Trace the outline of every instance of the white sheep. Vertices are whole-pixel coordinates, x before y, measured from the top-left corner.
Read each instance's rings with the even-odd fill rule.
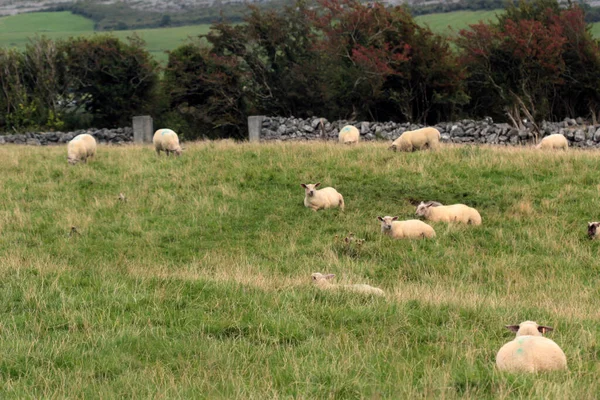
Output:
[[[546,326],[539,326],[536,322],[530,321],[525,321],[518,325],[511,325],[506,327],[516,333],[515,339],[502,346],[498,352],[496,358],[496,364],[498,369],[502,371],[515,372],[534,372],[558,370],[563,370],[567,368],[567,362],[565,354],[559,346],[552,340],[541,335],[554,329]]]
[[[177,156],[181,155],[182,151],[177,134],[173,131],[169,129],[158,129],[154,134],[153,138],[153,142],[157,154],[160,155],[160,151],[165,151],[168,157],[172,152]]]
[[[411,131],[406,131],[400,135],[397,139],[393,141],[389,149],[396,151],[411,151],[420,150],[426,148],[435,149],[439,148],[441,135],[437,129],[432,127],[427,127]]]
[[[332,274],[323,275],[323,274],[317,272],[312,274],[312,281],[315,285],[321,289],[330,290],[346,290],[358,293],[374,295],[381,296],[385,296],[385,292],[381,289],[365,284],[350,284],[344,285],[334,284],[329,281],[336,275]]]
[[[434,229],[429,225],[419,220],[413,220],[397,221],[399,217],[393,217],[389,216],[381,217],[379,215],[378,219],[381,223],[381,231],[385,234],[397,239],[408,238],[410,239],[415,238],[432,238],[436,236]]]
[[[301,184],[305,191],[304,205],[316,211],[320,209],[334,208],[339,206],[343,212],[345,205],[343,196],[332,187],[327,187],[319,190],[315,189],[321,184],[317,183],[315,184]]]
[[[96,141],[94,137],[88,134],[80,134],[75,137],[70,141],[69,141],[67,146],[68,160],[69,164],[73,165],[80,161],[87,163],[87,158],[95,156],[97,146]]]
[[[566,151],[568,148],[568,142],[564,135],[560,134],[552,134],[545,137],[540,141],[541,142],[534,147],[540,149],[563,149]]]
[[[440,221],[445,222],[459,222],[467,224],[479,225],[482,223],[482,219],[479,213],[475,208],[469,207],[463,204],[458,204],[443,206],[436,202],[421,202],[416,209],[416,215],[424,217],[428,220],[436,222]]]
[[[600,233],[600,230],[597,228],[600,226],[600,222],[588,222],[588,237],[591,239],[596,239]]]
[[[359,130],[355,127],[351,125],[347,125],[340,130],[339,135],[339,142],[345,144],[349,144],[358,143],[360,139],[360,134]]]

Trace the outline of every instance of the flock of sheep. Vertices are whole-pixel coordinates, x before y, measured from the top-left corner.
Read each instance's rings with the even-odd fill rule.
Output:
[[[560,347],[553,341],[541,335],[553,329],[531,321],[527,321],[506,327],[517,333],[515,339],[505,344],[497,353],[496,362],[498,370],[514,372],[529,372],[563,370],[567,367],[566,356]],[[432,222],[462,223],[476,226],[482,223],[481,215],[476,209],[463,204],[443,205],[439,201],[420,202],[416,210],[416,215]],[[418,219],[399,221],[397,216],[378,216],[382,233],[398,239],[413,239],[434,238],[436,234],[432,226]],[[404,132],[391,144],[390,149],[396,151],[410,151],[439,148],[441,136],[438,130],[431,126],[417,130]],[[318,190],[320,183],[314,184],[301,184],[305,191],[304,206],[315,210],[339,207],[344,210],[344,198],[334,188],[328,187]],[[373,295],[384,296],[384,291],[366,284],[336,285],[331,282],[334,274],[312,273],[312,282],[323,290],[339,289]],[[568,149],[567,139],[562,134],[554,134],[544,138],[536,147],[540,149]],[[339,131],[339,142],[345,144],[359,143],[360,133],[356,127],[349,125]],[[588,234],[593,237],[600,232],[600,222],[589,222],[588,227]]]
[[[534,372],[567,369],[566,355],[555,342],[541,335],[553,329],[530,321],[526,321],[518,325],[506,326],[517,334],[515,339],[505,344],[497,353],[496,362],[498,370],[516,372]],[[481,215],[476,209],[463,204],[444,205],[434,201],[420,203],[416,210],[416,215],[430,221],[439,222],[454,222],[477,226],[482,224]],[[397,216],[378,216],[382,233],[396,239],[415,239],[434,238],[436,234],[432,226],[418,219],[399,221]],[[412,131],[406,131],[390,145],[390,149],[404,151],[440,148],[440,133],[436,128],[428,127]],[[330,186],[318,190],[320,183],[315,184],[301,184],[305,191],[304,205],[314,211],[338,207],[343,211],[345,206],[343,195]],[[385,296],[384,290],[365,284],[351,284],[341,285],[332,283],[333,274],[323,274],[316,272],[311,275],[313,284],[323,290],[346,290],[370,295]],[[67,147],[69,165],[85,161],[96,154],[96,142],[93,136],[86,134],[81,134],[72,139]],[[154,148],[159,156],[162,150],[168,154],[181,155],[182,151],[177,134],[169,129],[159,129],[154,133],[153,140]],[[567,149],[568,143],[564,135],[557,134],[546,137],[535,147],[545,149]],[[356,127],[349,125],[339,131],[339,142],[346,144],[358,143],[361,135]],[[589,222],[588,227],[588,234],[593,237],[600,233],[600,222]]]

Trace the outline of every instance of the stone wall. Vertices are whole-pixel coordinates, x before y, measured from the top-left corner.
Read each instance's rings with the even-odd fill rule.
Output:
[[[260,137],[261,141],[314,140],[337,140],[338,132],[343,126],[351,124],[357,127],[361,134],[361,140],[379,140],[392,141],[401,135],[404,131],[417,129],[425,126],[407,123],[379,122],[351,122],[343,120],[332,122],[319,118],[306,119],[278,117],[264,117]],[[535,139],[530,126],[522,130],[516,129],[505,123],[493,123],[490,117],[480,121],[466,120],[438,124],[434,126],[440,131],[443,142],[458,143],[470,143],[504,145],[522,145],[534,143]],[[571,146],[578,147],[600,147],[600,126],[594,126],[579,118],[577,119],[566,119],[561,122],[542,122],[540,128],[544,136],[555,133],[560,133],[566,136]]]
[[[12,143],[15,144],[42,145],[52,145],[65,144],[77,135],[86,133],[92,135],[100,143],[107,143],[116,144],[128,142],[132,142],[133,138],[133,130],[130,126],[125,128],[107,129],[96,129],[80,130],[66,133],[62,132],[30,133],[7,135],[0,135],[0,144]]]

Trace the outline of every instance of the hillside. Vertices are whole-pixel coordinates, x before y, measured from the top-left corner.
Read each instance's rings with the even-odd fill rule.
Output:
[[[69,168],[64,147],[0,146],[0,218],[1,328],[0,395],[4,398],[441,398],[593,398],[599,391],[600,294],[598,254],[600,243],[586,238],[586,222],[598,219],[599,151],[539,152],[528,149],[449,147],[440,151],[403,154],[386,151],[387,142],[349,147],[326,144],[235,144],[231,142],[190,143],[181,159],[157,158],[150,146],[100,147],[95,161]],[[493,367],[497,349],[515,336],[503,327],[528,319],[556,328],[548,336],[560,344],[568,358],[569,372],[521,376],[501,374]],[[416,201],[433,199],[446,203],[463,202],[479,208],[485,223],[480,227],[434,224],[438,238],[424,241],[396,241],[382,236],[376,216],[389,214],[413,219]],[[302,181],[335,186],[346,198],[346,211],[312,212],[303,206]],[[370,283],[387,291],[385,300],[340,292],[321,292],[310,284],[311,272],[334,273],[340,283]],[[349,232],[366,241],[360,246],[342,241]],[[121,191],[128,201],[117,200]]]

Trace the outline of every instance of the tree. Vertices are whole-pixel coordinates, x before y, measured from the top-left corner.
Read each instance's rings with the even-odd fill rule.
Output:
[[[93,115],[95,125],[99,127],[123,126],[130,123],[132,117],[137,113],[141,113],[154,102],[155,90],[158,79],[156,62],[152,60],[150,55],[143,47],[143,42],[137,38],[129,38],[128,43],[123,42],[113,36],[107,35],[75,38],[63,43],[61,49],[64,53],[72,91],[77,102]]]
[[[164,76],[164,86],[169,102],[169,107],[187,121],[186,127],[202,132],[208,137],[241,137],[246,117],[240,72],[235,59],[223,57],[211,53],[209,49],[194,43],[189,43],[176,49],[169,54],[169,59]],[[195,136],[188,133],[188,137]]]
[[[354,109],[361,118],[432,122],[451,117],[459,106],[468,100],[463,88],[464,74],[446,40],[428,29],[417,24],[406,9],[401,7],[386,8],[378,2],[370,7],[354,1],[325,0],[323,4],[324,12],[315,25],[323,32],[321,46],[322,55],[328,59],[325,71],[330,87],[328,100],[336,101],[341,108]]]
[[[587,112],[588,108],[596,117],[600,100],[600,55],[598,45],[592,38],[585,23],[582,10],[575,5],[562,10],[555,0],[536,0],[531,2],[522,1],[516,5],[510,5],[496,23],[471,25],[470,29],[460,31],[456,42],[461,51],[461,63],[465,65],[469,74],[467,82],[472,101],[469,107],[475,116],[489,115],[500,118],[505,117],[517,127],[522,127],[522,120],[526,118],[534,123],[541,119],[555,119]]]

